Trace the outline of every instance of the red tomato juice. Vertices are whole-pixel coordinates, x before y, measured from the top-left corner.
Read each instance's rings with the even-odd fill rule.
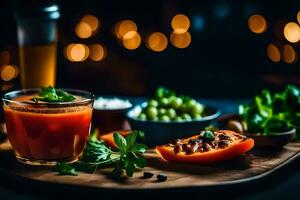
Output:
[[[92,106],[81,106],[83,105],[70,108],[67,107],[63,109],[62,108],[30,109],[25,108],[21,109],[17,106],[16,107],[10,106],[4,106],[4,112],[8,135],[8,137],[12,145],[18,159],[19,158],[30,160],[57,161],[62,161],[73,160],[79,157],[82,153],[89,136],[92,111]]]

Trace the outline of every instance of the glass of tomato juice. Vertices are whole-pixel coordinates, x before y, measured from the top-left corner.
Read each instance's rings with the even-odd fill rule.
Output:
[[[89,136],[94,98],[93,94],[85,91],[68,89],[64,90],[70,94],[75,96],[75,100],[68,102],[59,102],[50,103],[40,101],[37,103],[30,100],[39,93],[39,89],[25,89],[6,93],[3,98],[3,104],[5,121],[9,140],[14,150],[15,155],[18,160],[24,163],[34,165],[54,165],[58,162],[74,162],[78,160],[82,153]]]

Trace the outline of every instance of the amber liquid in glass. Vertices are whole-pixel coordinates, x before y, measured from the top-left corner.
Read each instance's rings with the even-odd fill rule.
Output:
[[[57,46],[56,42],[45,45],[27,46],[23,46],[19,47],[20,63],[20,68],[21,84],[22,88],[38,88],[42,86],[55,86],[56,74],[56,52]]]

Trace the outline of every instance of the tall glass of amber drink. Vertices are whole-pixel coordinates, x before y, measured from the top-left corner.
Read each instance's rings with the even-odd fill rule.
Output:
[[[45,102],[41,101],[37,102],[32,101],[32,98],[38,94],[39,89],[27,89],[6,93],[3,98],[3,102],[5,121],[9,140],[14,150],[16,158],[23,163],[35,165],[53,165],[59,162],[75,162],[81,155],[89,136],[94,98],[92,94],[86,91],[74,90],[64,90],[75,97],[74,101],[66,102]]]
[[[50,85],[55,86],[56,79],[57,37],[57,26],[56,22],[60,15],[58,6],[54,4],[46,4],[44,5],[38,5],[34,6],[30,9],[26,6],[20,7],[16,13],[17,25],[17,31],[19,47],[20,76],[21,82],[22,89],[31,88],[36,88]]]

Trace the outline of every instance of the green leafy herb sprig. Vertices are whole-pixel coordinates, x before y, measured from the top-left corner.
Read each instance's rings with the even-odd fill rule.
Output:
[[[59,163],[52,169],[57,172],[61,175],[71,175],[75,176],[77,175],[76,171],[83,171],[89,173],[94,173],[97,169],[107,167],[113,166],[114,168],[111,175],[116,178],[121,176],[124,170],[127,176],[131,177],[136,169],[140,168],[144,168],[146,165],[146,160],[141,156],[147,149],[146,145],[137,143],[136,141],[138,137],[143,137],[144,133],[140,131],[134,131],[125,138],[117,132],[113,134],[115,145],[116,143],[116,148],[112,149],[106,145],[105,141],[98,140],[94,133],[92,134],[84,150],[83,155],[79,161],[73,164]]]
[[[40,102],[38,101],[49,102],[69,102],[75,100],[75,97],[67,92],[60,89],[55,89],[54,87],[50,86],[46,87],[41,87],[41,91],[37,94],[40,96],[33,97],[31,100],[36,103]]]
[[[246,123],[247,132],[252,133],[260,133],[264,135],[269,135],[273,133],[279,132],[286,131],[291,128],[300,128],[300,89],[293,85],[288,85],[284,91],[272,94],[269,90],[264,90],[251,101],[250,103],[239,106],[239,112],[243,119]]]

